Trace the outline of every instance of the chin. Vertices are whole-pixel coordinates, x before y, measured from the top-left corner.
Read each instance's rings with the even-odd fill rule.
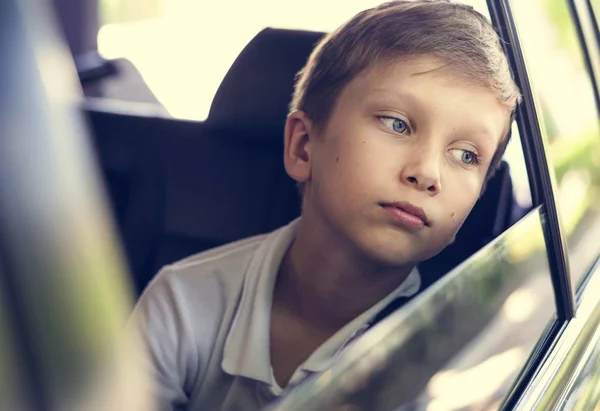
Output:
[[[364,239],[365,241],[361,241],[359,245],[359,249],[365,257],[379,265],[390,267],[401,267],[417,263],[417,256],[414,251],[414,244],[408,244],[404,241],[378,241],[375,239]]]
[[[385,235],[362,238],[359,247],[367,258],[379,264],[391,267],[399,267],[409,265],[415,265],[432,257],[442,251],[444,247],[440,245],[436,247],[431,247],[431,241],[416,238],[409,233],[401,233],[400,236],[396,230],[391,236]]]

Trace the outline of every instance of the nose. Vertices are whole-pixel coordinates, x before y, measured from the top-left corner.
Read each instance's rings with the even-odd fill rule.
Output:
[[[433,197],[441,192],[440,165],[440,156],[435,154],[433,150],[420,150],[409,157],[401,171],[401,181],[408,186],[424,192]]]

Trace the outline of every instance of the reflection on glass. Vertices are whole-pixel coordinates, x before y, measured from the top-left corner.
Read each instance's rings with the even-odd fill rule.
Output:
[[[574,383],[565,397],[566,399],[560,406],[560,411],[578,411],[597,410],[600,405],[600,329],[598,329],[590,342],[589,352],[585,354],[582,360],[583,368],[578,374]]]
[[[479,410],[496,409],[502,403],[554,313],[553,293],[544,246],[541,208],[530,213],[504,234],[454,270],[403,309],[397,312],[362,337],[340,357],[330,370],[302,384],[273,406],[270,411],[321,410],[425,410],[430,411],[453,410]]]
[[[526,165],[523,153],[523,149],[521,141],[521,137],[517,126],[514,121],[512,125],[511,137],[504,156],[504,160],[509,164],[511,180],[513,185],[513,191],[515,198],[516,206],[523,210],[530,210],[533,206]]]
[[[513,6],[529,74],[538,109],[545,131],[545,138],[548,144],[550,160],[556,176],[557,198],[562,225],[567,239],[572,283],[577,286],[600,252],[600,188],[600,131],[598,114],[591,81],[586,69],[581,47],[566,2],[559,0],[533,0],[529,1],[514,1]],[[531,21],[536,21],[536,27],[532,30]]]

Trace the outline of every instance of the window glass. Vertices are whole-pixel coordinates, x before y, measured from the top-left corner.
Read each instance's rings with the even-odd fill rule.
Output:
[[[280,411],[329,409],[334,410],[495,410],[499,408],[554,314],[553,292],[546,255],[542,227],[543,209],[538,208],[522,219],[494,242],[461,265],[402,310],[398,311],[356,341],[327,372],[302,384],[271,409]]]
[[[527,213],[532,207],[532,200],[527,171],[520,134],[516,123],[512,124],[511,139],[508,145],[503,159],[507,162],[510,168],[510,172],[513,188],[514,197],[513,212],[513,222]]]
[[[330,31],[361,10],[380,4],[383,0],[356,0],[338,1],[304,0],[301,8],[293,0],[231,0],[226,2],[187,0],[99,0],[102,20],[98,38],[99,52],[106,58],[126,58],[137,68],[150,90],[170,114],[179,118],[202,120],[206,118],[214,95],[226,72],[245,45],[263,28],[268,27],[322,31]],[[485,0],[464,0],[482,12],[487,13]]]
[[[594,334],[589,344],[589,349],[581,360],[580,370],[574,376],[574,380],[567,394],[562,397],[566,399],[557,409],[561,411],[574,410],[592,410],[597,409],[600,401],[600,328]]]
[[[563,229],[567,239],[569,262],[573,285],[577,285],[600,253],[600,195],[600,131],[598,113],[594,98],[592,83],[586,69],[581,47],[566,2],[559,0],[512,1],[532,87],[537,101],[537,107],[548,147],[549,159],[556,177],[556,197]],[[535,29],[531,26],[531,21],[537,21]]]

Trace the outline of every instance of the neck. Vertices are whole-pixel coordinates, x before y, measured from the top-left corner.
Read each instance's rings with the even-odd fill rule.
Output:
[[[387,267],[365,258],[340,235],[318,227],[324,227],[319,224],[310,224],[304,218],[300,220],[296,238],[283,259],[274,292],[274,303],[283,305],[303,321],[323,331],[336,331],[367,310],[399,286],[408,276],[414,265],[399,267]]]

